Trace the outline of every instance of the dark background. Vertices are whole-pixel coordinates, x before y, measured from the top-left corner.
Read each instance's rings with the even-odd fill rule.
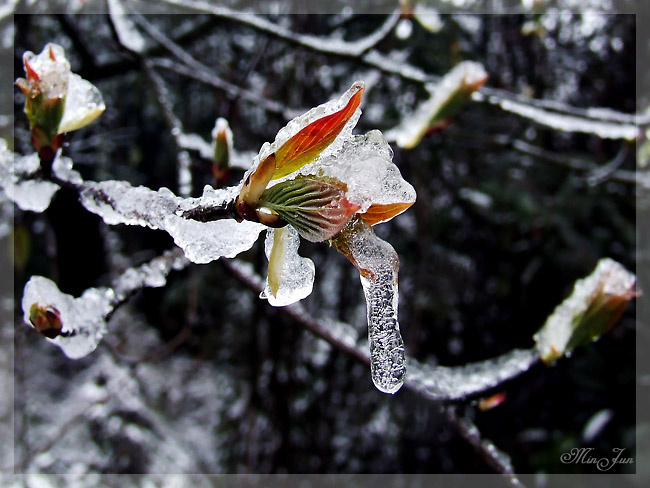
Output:
[[[71,361],[27,327],[19,326],[16,336],[17,457],[19,471],[68,472],[76,459],[88,472],[228,472],[483,473],[492,471],[441,415],[439,406],[403,390],[393,397],[375,391],[366,367],[313,338],[280,311],[259,300],[217,262],[172,273],[165,288],[141,290],[116,316],[100,349],[81,361]],[[452,366],[494,357],[515,348],[531,348],[533,335],[578,279],[590,273],[599,258],[608,256],[635,270],[635,187],[609,178],[591,185],[588,174],[515,150],[511,141],[522,140],[561,158],[573,157],[602,166],[625,150],[622,169],[635,170],[635,144],[550,129],[483,103],[470,103],[446,130],[428,137],[413,151],[395,149],[395,162],[419,195],[416,203],[407,213],[375,229],[400,255],[400,322],[408,353],[421,361]],[[631,114],[635,109],[635,16],[608,14],[592,33],[586,15],[556,15],[554,29],[549,15],[442,16],[443,28],[437,33],[426,32],[415,20],[407,40],[391,35],[377,46],[383,52],[400,51],[412,65],[441,76],[462,60],[479,60],[490,75],[487,86],[582,107],[606,107]],[[560,455],[574,447],[593,447],[607,457],[616,446],[634,456],[635,396],[634,303],[613,331],[550,368],[538,367],[504,386],[506,402],[482,413],[471,402],[463,406],[487,438],[512,457],[516,473],[597,472],[592,465],[562,465]],[[152,188],[176,187],[176,147],[139,59],[119,46],[107,15],[27,15],[15,17],[15,72],[20,75],[22,51],[39,52],[47,41],[64,45],[74,71],[100,87],[108,109],[94,125],[69,135],[66,152],[86,179],[120,179]],[[396,126],[402,113],[427,96],[421,85],[370,68],[357,59],[314,52],[230,21],[201,15],[150,16],[146,17],[222,79],[299,112],[338,96],[357,78],[369,84],[356,133]],[[123,226],[109,228],[82,208],[73,192],[60,191],[44,215],[15,212],[15,286],[18,304],[26,281],[35,273],[54,279],[62,291],[78,296],[88,287],[105,285],[125,267],[140,264],[174,245],[165,233]],[[185,130],[208,138],[217,116],[228,118],[237,150],[257,152],[287,121],[252,102],[167,70],[158,70],[168,86],[171,103]],[[364,335],[365,306],[357,271],[325,244],[301,243],[301,253],[316,262],[315,292],[302,302],[313,315],[350,322]],[[379,15],[296,15],[267,17],[295,32],[326,36],[336,31],[351,41],[375,31],[386,18]],[[66,414],[88,388],[105,389],[121,371],[132,376],[140,403],[120,397],[72,417],[70,426],[58,434]],[[16,89],[16,152],[31,153],[21,94]],[[594,440],[585,444],[581,435],[590,417],[605,409],[612,417]],[[194,197],[212,180],[209,162],[193,156]],[[266,267],[261,241],[241,257],[264,275]],[[192,459],[176,468],[160,460],[176,448]],[[468,189],[489,197],[487,209],[468,198]],[[172,58],[152,40],[151,56]],[[535,34],[522,34],[526,22],[538,23]],[[613,473],[631,469],[616,465]]]

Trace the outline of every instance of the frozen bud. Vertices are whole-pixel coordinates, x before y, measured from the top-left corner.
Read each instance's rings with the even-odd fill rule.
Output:
[[[268,209],[294,227],[303,238],[313,242],[318,242],[328,240],[340,231],[360,208],[357,204],[350,203],[346,197],[347,186],[335,178],[301,175],[296,178],[279,183],[266,190],[260,197],[258,204],[261,208]]]
[[[565,355],[569,355],[573,349],[596,340],[614,325],[625,309],[627,302],[638,295],[635,289],[636,276],[628,271],[620,264],[608,258],[600,260],[592,275],[577,281],[571,295],[558,306],[543,326],[534,336],[537,348],[543,361],[548,364]]]
[[[232,154],[233,142],[232,132],[226,119],[222,118],[218,118],[212,133],[214,148],[214,157],[212,171],[217,182],[223,182],[228,178],[229,170],[230,155]]]
[[[60,335],[62,330],[62,323],[60,313],[55,307],[49,306],[43,306],[35,302],[30,308],[29,315],[29,320],[36,330],[46,337],[52,339]]]
[[[16,83],[26,97],[25,112],[30,122],[32,141],[37,151],[46,150],[53,155],[63,142],[59,135],[80,128],[93,122],[105,109],[101,94],[94,85],[71,72],[69,63],[61,46],[54,44],[47,44],[41,53],[37,55],[29,51],[24,53],[23,60],[26,78],[17,78]]]

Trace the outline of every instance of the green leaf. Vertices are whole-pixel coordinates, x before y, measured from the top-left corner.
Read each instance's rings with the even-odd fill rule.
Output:
[[[340,231],[360,207],[349,202],[346,197],[347,185],[334,178],[320,177],[310,175],[299,176],[294,179],[282,182],[264,191],[260,197],[257,207],[269,209],[294,227],[302,237],[313,242],[320,242],[328,239]]]

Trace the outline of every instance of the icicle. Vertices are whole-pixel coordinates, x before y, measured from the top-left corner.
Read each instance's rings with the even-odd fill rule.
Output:
[[[370,348],[371,376],[376,387],[381,391],[387,393],[396,393],[402,386],[406,370],[404,344],[401,336],[397,317],[398,303],[398,277],[399,259],[391,245],[377,237],[371,227],[361,219],[356,219],[332,241],[336,248],[350,259],[360,272],[361,280],[367,304],[368,335]]]

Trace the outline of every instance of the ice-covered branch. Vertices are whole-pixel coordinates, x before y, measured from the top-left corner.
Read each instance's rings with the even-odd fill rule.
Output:
[[[60,347],[69,358],[80,358],[95,350],[107,330],[107,320],[116,308],[123,303],[136,291],[145,287],[165,287],[167,275],[173,270],[179,270],[185,267],[189,262],[180,250],[174,249],[138,267],[128,269],[114,281],[112,287],[89,288],[78,298],[61,292],[55,283],[48,279],[40,276],[33,276],[25,286],[22,303],[24,322],[32,325],[52,342]]]
[[[129,225],[137,225],[166,231],[183,250],[188,258],[195,263],[207,263],[223,257],[233,257],[253,246],[264,226],[250,221],[236,222],[228,212],[229,205],[236,198],[239,188],[234,187],[218,190],[206,187],[202,197],[184,199],[176,196],[166,188],[155,191],[142,186],[134,187],[123,181],[85,182],[81,189],[81,203],[90,211],[102,217],[105,222],[110,225],[124,224]],[[207,215],[203,222],[200,215]]]

